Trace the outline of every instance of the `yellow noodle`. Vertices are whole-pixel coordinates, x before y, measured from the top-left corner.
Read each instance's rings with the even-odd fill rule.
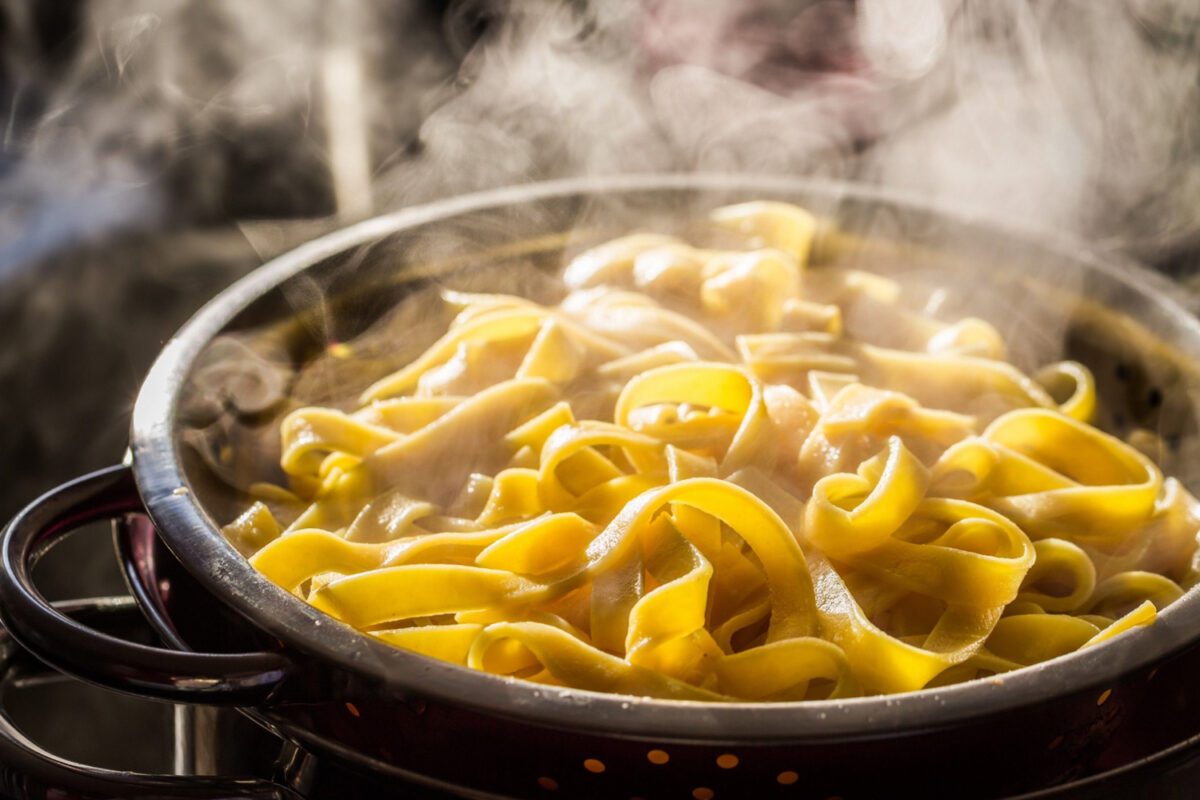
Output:
[[[289,486],[254,485],[254,502],[224,532],[265,578],[381,642],[468,668],[563,687],[701,702],[810,700],[919,690],[1029,666],[1137,632],[1196,581],[1200,503],[1140,451],[1090,425],[1098,406],[1095,378],[1084,365],[1063,360],[1027,376],[1006,360],[1007,345],[993,324],[973,317],[943,323],[904,309],[902,285],[878,275],[806,265],[820,226],[805,210],[779,202],[750,202],[714,211],[710,246],[696,247],[675,237],[639,232],[577,255],[564,271],[565,297],[553,307],[510,295],[443,292],[450,329],[415,360],[368,388],[357,411],[300,407],[281,421],[281,466]],[[890,335],[869,342],[850,337],[843,328],[866,315]]]

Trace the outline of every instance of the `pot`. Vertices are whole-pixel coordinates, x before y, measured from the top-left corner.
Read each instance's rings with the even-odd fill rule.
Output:
[[[1085,246],[995,226],[862,186],[774,178],[718,175],[646,175],[546,183],[457,198],[367,221],[313,242],[260,268],[212,300],[164,348],[137,397],[128,462],[59,487],[31,504],[5,529],[0,574],[0,619],[18,642],[52,667],[113,689],[166,700],[235,705],[299,747],[383,776],[395,776],[475,797],[871,797],[879,793],[1004,796],[1065,783],[1141,761],[1200,732],[1200,592],[1193,590],[1161,613],[1153,626],[1104,645],[991,679],[896,696],[779,704],[672,702],[551,688],[477,672],[392,648],[331,619],[265,580],[219,534],[228,494],[186,435],[198,398],[214,387],[197,385],[198,370],[228,338],[269,341],[288,367],[303,363],[335,341],[352,341],[411,292],[448,277],[485,285],[521,264],[548,271],[560,266],[563,248],[639,227],[677,227],[719,204],[756,198],[797,202],[836,222],[819,242],[817,259],[892,272],[912,287],[929,286],[928,299],[990,320],[1009,338],[1018,364],[1064,353],[1093,367],[1109,430],[1148,428],[1163,438],[1164,470],[1195,490],[1200,324],[1170,295],[1179,289],[1138,266],[1091,254]],[[56,540],[85,522],[116,519],[119,545],[132,591],[166,646],[135,644],[105,634],[47,603],[31,582],[31,566]]]

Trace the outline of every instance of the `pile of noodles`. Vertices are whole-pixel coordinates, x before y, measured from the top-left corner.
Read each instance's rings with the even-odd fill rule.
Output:
[[[1140,451],[1088,424],[1097,405],[1092,375],[1077,362],[1055,363],[1030,378],[1006,361],[1005,344],[993,326],[971,317],[949,325],[899,310],[896,284],[876,275],[845,269],[805,269],[816,225],[807,211],[783,203],[756,202],[719,209],[711,219],[744,249],[704,250],[663,235],[635,234],[584,252],[564,270],[565,300],[550,308],[515,296],[442,293],[458,313],[447,333],[416,360],[367,389],[356,411],[301,407],[282,422],[283,464],[289,488],[260,486],[260,499],[224,531],[262,574],[315,607],[383,642],[476,669],[556,686],[674,699],[778,701],[903,692],[1000,673],[1076,651],[1148,623],[1190,583],[1199,522],[1195,500]],[[880,346],[843,335],[846,304],[873,314],[906,349]]]

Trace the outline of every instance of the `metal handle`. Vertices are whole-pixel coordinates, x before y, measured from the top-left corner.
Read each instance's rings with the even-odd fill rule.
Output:
[[[297,800],[300,796],[268,779],[142,774],[92,767],[64,759],[40,747],[24,735],[0,705],[0,793],[35,800],[82,798],[248,798],[259,800]],[[141,620],[136,605],[129,599],[103,598],[59,604],[56,612],[80,621],[109,627]],[[46,668],[13,641],[6,632],[0,630],[0,685],[6,688],[18,678],[30,678],[45,672]]]
[[[0,620],[15,640],[53,668],[117,691],[166,700],[211,704],[256,705],[267,702],[291,672],[291,663],[279,653],[211,654],[176,651],[132,643],[89,628],[50,605],[31,582],[32,567],[38,558],[68,533],[87,523],[144,512],[130,469],[120,466],[98,471],[57,487],[33,502],[9,523],[0,542]]]

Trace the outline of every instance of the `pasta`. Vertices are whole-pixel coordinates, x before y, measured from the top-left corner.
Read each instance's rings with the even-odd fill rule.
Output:
[[[897,284],[856,270],[808,268],[817,221],[800,207],[754,201],[716,210],[711,223],[732,249],[700,248],[668,235],[636,234],[588,250],[566,266],[562,302],[545,306],[517,296],[442,292],[457,314],[445,335],[411,363],[367,388],[356,409],[297,408],[282,422],[282,464],[288,486],[258,486],[259,499],[223,531],[265,577],[328,614],[388,644],[478,670],[555,686],[691,701],[793,701],[912,691],[1002,673],[1098,644],[1145,624],[1192,583],[1200,510],[1186,490],[1137,449],[1089,424],[1096,410],[1096,385],[1084,365],[1064,361],[1027,376],[1006,360],[1006,344],[993,326],[974,317],[947,324],[900,310]],[[895,334],[890,342],[856,339],[844,331],[845,302],[875,308]]]

